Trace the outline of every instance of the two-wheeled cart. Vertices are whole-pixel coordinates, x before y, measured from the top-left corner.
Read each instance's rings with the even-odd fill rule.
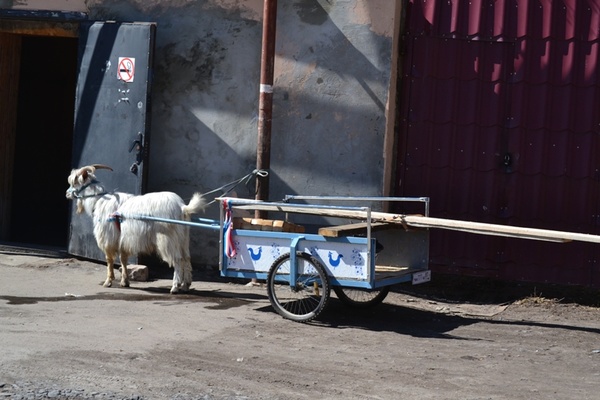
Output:
[[[360,307],[371,306],[382,302],[388,293],[391,285],[402,283],[420,284],[429,281],[431,276],[428,267],[429,233],[427,229],[409,229],[397,221],[385,222],[374,220],[371,205],[361,206],[335,205],[330,203],[414,202],[421,203],[426,217],[429,209],[429,198],[287,196],[283,202],[277,203],[234,198],[220,198],[221,204],[220,274],[224,277],[266,280],[269,300],[276,311],[285,318],[300,322],[311,321],[326,307],[332,288],[340,300],[349,305]],[[344,225],[308,227],[289,222],[289,214],[306,214],[347,220]],[[269,220],[234,216],[238,214],[257,210],[286,214],[284,220]],[[315,201],[328,204],[300,204],[300,202]],[[347,219],[355,222],[348,224]]]

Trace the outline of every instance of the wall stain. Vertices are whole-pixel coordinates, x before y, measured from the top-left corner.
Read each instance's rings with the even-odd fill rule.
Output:
[[[168,87],[173,85],[173,78],[184,78],[188,86],[193,86],[197,89],[206,90],[211,86],[214,72],[225,58],[224,54],[226,50],[216,38],[206,37],[195,41],[193,44],[183,51],[179,47],[176,43],[170,43],[162,49],[162,55],[157,67],[157,71],[163,79],[157,89],[165,89],[162,86]]]
[[[13,8],[15,4],[15,1],[11,0],[0,0],[0,8],[7,8],[5,9]],[[16,5],[20,4],[18,3],[18,1]]]
[[[321,25],[328,21],[328,11],[316,0],[301,0],[296,2],[293,6],[297,14],[300,18],[302,22],[312,25]]]

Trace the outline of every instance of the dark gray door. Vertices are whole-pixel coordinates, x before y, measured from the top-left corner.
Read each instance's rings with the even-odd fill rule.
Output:
[[[109,165],[115,171],[99,170],[97,176],[107,189],[139,194],[145,190],[145,170],[149,140],[150,95],[152,60],[156,25],[149,23],[89,22],[82,25],[79,42],[79,63],[75,110],[75,121],[73,145],[73,168],[96,163]],[[97,246],[93,234],[92,222],[89,217],[75,214],[73,206],[71,216],[68,253],[92,259],[104,260],[104,256]]]

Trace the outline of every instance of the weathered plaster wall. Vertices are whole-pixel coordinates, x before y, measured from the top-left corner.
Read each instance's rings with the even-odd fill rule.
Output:
[[[329,1],[305,0],[279,2],[277,42],[277,60],[275,70],[272,158],[271,195],[276,199],[287,193],[298,193],[314,195],[378,195],[382,194],[383,160],[383,144],[386,126],[386,104],[390,81],[394,6],[393,2],[377,1]]]
[[[87,8],[85,4],[86,0],[0,0],[0,8],[10,9],[31,10],[48,10],[69,11],[86,12]]]
[[[261,10],[250,7],[261,3],[257,0],[245,2],[240,6],[232,1],[217,5],[209,1],[133,1],[109,0],[89,2],[91,19],[103,19],[153,21],[158,23],[155,59],[155,68],[152,92],[152,138],[150,156],[150,190],[167,189],[189,194],[196,190],[207,191],[244,174],[255,164],[256,126],[256,103],[260,60]]]
[[[260,65],[262,4],[261,0],[216,2],[208,1],[151,1],[95,0],[89,2],[90,18],[157,22],[155,67],[152,95],[151,141],[149,171],[149,191],[171,190],[188,199],[194,191],[206,192],[238,178],[251,171],[256,165],[257,105]],[[218,235],[212,231],[193,229],[191,237],[191,249],[194,264],[218,263]],[[206,217],[218,218],[218,204],[214,204],[207,210]],[[239,196],[248,197],[254,194],[243,187],[238,190]]]
[[[271,199],[278,200],[288,193],[346,195],[377,195],[383,192],[383,152],[389,88],[390,84],[395,1],[383,0],[280,0],[278,6],[271,172]],[[153,87],[149,179],[149,190],[172,190],[188,198],[195,191],[205,192],[244,175],[253,169],[256,163],[257,118],[263,0],[86,0],[85,5],[91,19],[131,21],[153,21],[158,23]],[[194,264],[216,264],[218,235],[213,231],[192,230],[192,253]],[[211,205],[207,217],[218,217],[217,205]],[[239,188],[238,195],[246,197],[253,195],[247,188]],[[62,0],[62,4],[82,5],[80,1]],[[34,4],[23,0],[21,4]]]

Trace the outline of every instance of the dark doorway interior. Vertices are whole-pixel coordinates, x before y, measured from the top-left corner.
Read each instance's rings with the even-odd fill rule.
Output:
[[[73,123],[77,60],[77,39],[30,36],[23,36],[22,43],[16,139],[14,165],[10,236],[10,242],[66,247],[68,240],[68,225],[70,205],[66,200],[64,194],[67,187],[66,178],[70,170],[73,133]]]

